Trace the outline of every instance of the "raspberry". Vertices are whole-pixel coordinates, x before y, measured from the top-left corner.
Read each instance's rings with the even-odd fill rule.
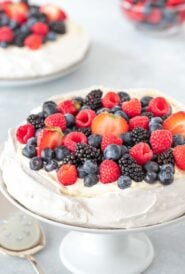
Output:
[[[111,108],[115,106],[115,105],[119,105],[120,103],[120,98],[118,94],[112,91],[108,92],[102,99],[102,102],[103,106],[107,108]]]
[[[44,36],[48,33],[49,29],[46,23],[40,22],[36,22],[38,23],[33,24],[31,28],[32,32],[39,35],[43,35]]]
[[[27,37],[24,41],[24,45],[29,48],[33,50],[36,50],[40,48],[42,44],[43,40],[43,37],[40,35],[36,34],[32,34],[28,36]]]
[[[158,154],[163,152],[169,148],[171,147],[173,141],[172,134],[170,131],[166,130],[157,130],[153,132],[152,133],[150,139],[150,143],[152,147],[154,153]]]
[[[22,144],[26,144],[28,140],[29,139],[35,135],[35,129],[33,125],[29,124],[26,124],[21,126],[17,129],[16,133],[16,137],[18,141]]]
[[[76,127],[79,128],[86,128],[91,126],[92,122],[96,115],[96,114],[93,110],[89,109],[85,109],[81,111],[77,114],[76,119]]]
[[[151,100],[147,109],[147,111],[152,112],[154,116],[158,116],[160,117],[169,113],[170,111],[170,107],[168,103],[165,98],[161,97],[157,97]]]
[[[149,118],[146,116],[136,116],[132,118],[131,118],[129,122],[129,126],[130,130],[132,130],[137,127],[144,128],[144,129],[148,129],[149,127]]]
[[[44,122],[46,127],[60,127],[63,132],[66,128],[66,120],[63,114],[59,113],[55,113],[57,114],[53,114],[47,117]]]
[[[185,145],[178,145],[180,146],[176,146],[173,151],[173,155],[175,159],[175,163],[179,169],[184,170],[185,170]]]
[[[141,114],[141,104],[139,100],[135,98],[134,98],[129,101],[123,102],[122,106],[122,110],[130,117],[132,117],[137,116]]]
[[[79,109],[80,109],[80,105],[77,101],[73,100],[66,100],[58,104],[58,108],[59,112],[63,113],[64,114],[70,113],[71,114],[76,115]]]
[[[134,146],[130,149],[130,154],[139,165],[143,165],[152,159],[153,155],[153,153],[151,149],[148,144],[144,143],[140,142],[142,143],[139,143]]]
[[[123,145],[122,144],[122,139],[111,134],[107,134],[103,136],[101,144],[101,150],[104,151],[107,146],[111,144]]]
[[[76,151],[76,147],[77,143],[87,143],[87,139],[86,135],[80,132],[72,132],[67,135],[66,136],[64,140],[64,144],[69,150],[74,152]]]
[[[117,181],[121,174],[119,166],[112,160],[104,160],[100,165],[99,171],[100,173],[100,181],[105,184],[107,183],[111,183]]]
[[[57,174],[58,180],[61,184],[65,185],[65,186],[74,184],[77,180],[77,170],[75,166],[70,164],[66,164],[66,165],[61,166],[58,171]]]
[[[13,40],[14,36],[14,34],[10,27],[8,27],[4,26],[6,27],[1,27],[0,30],[0,42],[11,42]]]

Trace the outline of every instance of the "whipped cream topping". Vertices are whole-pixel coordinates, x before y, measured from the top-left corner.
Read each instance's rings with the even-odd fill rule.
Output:
[[[74,185],[68,186],[63,186],[58,183],[56,177],[56,172],[47,173],[44,169],[37,172],[33,171],[29,168],[29,160],[21,154],[21,150],[22,146],[16,141],[14,128],[9,131],[9,137],[4,147],[3,153],[1,155],[0,167],[2,171],[2,175],[8,191],[12,196],[29,209],[39,214],[54,220],[69,224],[87,227],[110,228],[129,228],[146,226],[163,222],[173,219],[185,213],[185,205],[184,201],[185,193],[185,173],[177,169],[176,170],[174,182],[168,186],[164,186],[159,183],[152,185],[142,182],[139,183],[133,182],[130,188],[122,190],[118,188],[117,183],[103,184],[100,182],[92,187],[84,187],[82,180],[80,178]],[[79,91],[63,96],[57,96],[50,99],[58,102],[79,94],[82,96],[94,88],[100,88],[105,92],[112,89],[100,87],[94,87],[84,91]],[[147,89],[145,90],[128,90],[132,97],[139,98],[144,95],[150,95],[157,96],[162,94],[158,92]],[[172,99],[166,98],[172,105],[173,111],[177,111],[182,108],[179,103]],[[36,112],[40,109],[37,108]]]
[[[60,71],[66,69],[82,60],[86,53],[89,46],[89,39],[84,29],[72,21],[67,19],[66,24],[67,33],[63,35],[59,35],[56,41],[47,42],[46,44],[43,44],[41,48],[37,50],[31,50],[25,47],[21,48],[14,46],[9,47],[4,49],[0,47],[0,58],[1,62],[0,71],[1,79],[26,78],[36,77],[49,75]]]

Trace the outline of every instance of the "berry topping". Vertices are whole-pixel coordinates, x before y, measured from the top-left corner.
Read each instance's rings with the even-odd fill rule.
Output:
[[[105,184],[107,183],[111,183],[117,181],[121,174],[120,175],[120,171],[119,167],[114,161],[110,160],[104,160],[100,165],[100,181]]]
[[[130,117],[132,117],[137,116],[141,114],[141,104],[139,100],[135,98],[134,98],[129,101],[123,102],[122,106],[122,110]]]
[[[75,124],[75,119],[74,115],[73,115],[69,113],[70,114],[66,114],[64,115],[66,120],[67,126],[69,128],[73,127]]]
[[[173,154],[175,159],[175,163],[178,168],[182,170],[185,170],[185,145],[178,145],[180,146],[176,146],[173,151]]]
[[[70,164],[66,164],[66,165],[61,166],[57,172],[57,175],[59,183],[60,183],[65,186],[71,185],[75,183],[77,180],[78,175],[77,174],[77,170],[75,166]]]
[[[64,114],[71,113],[69,114],[76,115],[80,107],[80,105],[77,101],[73,100],[66,100],[58,104],[58,111]]]
[[[185,140],[183,136],[178,134],[177,134],[173,136],[173,142],[172,146],[175,147],[178,145],[182,145],[185,144]]]
[[[40,48],[42,44],[43,40],[43,37],[41,35],[35,34],[30,34],[24,41],[24,45],[30,49],[32,50],[36,50]]]
[[[172,172],[168,172],[165,170],[161,170],[158,175],[158,178],[161,183],[161,184],[166,185],[167,185],[171,184],[174,180],[174,174]]]
[[[53,160],[52,160],[48,162],[44,165],[44,169],[48,172],[50,172],[57,169],[58,168],[58,164],[57,161]]]
[[[62,145],[64,137],[62,132],[61,132],[60,128],[51,129],[49,128],[45,128],[41,130],[38,135],[37,146],[37,155],[40,156],[41,156],[42,151],[46,148],[54,149],[59,146]]]
[[[131,132],[131,140],[134,144],[142,142],[147,142],[145,143],[149,142],[149,132],[146,130],[140,127],[138,127],[134,128]]]
[[[112,91],[108,92],[102,99],[102,102],[103,106],[107,108],[111,108],[115,106],[120,104],[120,98],[118,94]]]
[[[102,136],[101,135],[97,135],[93,134],[95,135],[90,135],[88,138],[88,144],[96,148],[100,148],[102,139]]]
[[[66,19],[67,17],[64,11],[63,11],[57,7],[52,4],[47,4],[42,6],[41,6],[39,10],[39,11],[47,16],[48,20],[52,22],[53,21],[62,21]]]
[[[65,147],[69,149],[71,151],[75,152],[77,144],[80,143],[87,143],[87,139],[86,135],[80,132],[72,132],[70,133],[65,137],[64,142]]]
[[[148,172],[150,173],[151,172],[155,172],[156,174],[159,170],[159,166],[156,162],[152,161],[150,161],[144,165],[144,169]]]
[[[98,183],[99,179],[97,175],[95,174],[90,174],[84,177],[84,186],[89,187],[91,187]]]
[[[136,116],[132,118],[131,118],[129,122],[129,129],[132,130],[137,127],[144,128],[144,129],[148,129],[149,127],[149,118],[146,116]]]
[[[103,92],[100,90],[95,90],[91,91],[86,97],[85,100],[85,104],[91,108],[93,110],[97,110],[101,108],[102,106],[102,102],[101,100]]]
[[[5,27],[0,27],[0,42],[5,42],[9,43],[13,40],[14,36],[14,34],[11,28],[7,26],[3,26]]]
[[[41,157],[33,157],[30,161],[30,168],[33,170],[37,171],[43,168],[43,162]]]
[[[157,155],[157,159],[156,160],[159,165],[170,164],[174,164],[174,160],[173,153],[172,149],[168,149],[163,152]]]
[[[121,103],[126,102],[124,101],[129,101],[131,99],[129,94],[127,92],[121,91],[119,92],[118,93],[118,94],[120,98]]]
[[[145,96],[143,97],[142,97],[140,101],[141,101],[142,108],[143,107],[147,107],[152,99],[154,98],[150,96]]]
[[[184,111],[181,111],[177,112],[168,117],[163,123],[164,130],[165,129],[166,129],[172,132],[173,135],[179,134],[183,136],[185,139],[185,113]]]
[[[91,126],[92,122],[96,115],[96,114],[93,110],[89,109],[85,109],[81,111],[77,114],[76,119],[76,127],[79,128],[86,128]]]
[[[62,129],[60,130],[64,131],[66,128],[66,120],[63,114],[59,113],[55,113],[57,114],[53,114],[47,117],[44,122],[46,127],[58,127]]]
[[[150,184],[152,184],[156,182],[157,180],[157,173],[155,172],[147,172],[144,178],[144,181]]]
[[[44,119],[45,119],[42,115],[36,114],[32,114],[28,116],[27,121],[29,123],[33,125],[36,130],[44,127]]]
[[[57,112],[57,104],[53,101],[48,101],[44,102],[44,103],[42,107],[43,113],[45,117],[46,117]]]
[[[132,179],[131,181],[130,177],[123,175],[121,176],[120,176],[117,183],[119,188],[121,189],[125,189],[131,186],[132,182]]]
[[[26,125],[22,125],[17,129],[16,133],[16,137],[18,141],[22,144],[26,144],[29,139],[35,135],[35,127],[34,129],[33,125],[29,124],[24,124]]]
[[[114,144],[111,144],[107,146],[104,151],[104,157],[105,159],[118,160],[122,155],[122,146]]]
[[[15,21],[21,24],[22,23],[25,21],[26,21],[28,12],[28,7],[25,3],[19,2],[21,3],[10,3],[6,5],[5,10],[6,13],[10,19]]]
[[[170,106],[166,100],[165,98],[161,97],[155,97],[157,98],[153,98],[150,102],[148,106],[148,111],[150,111],[154,116],[158,116],[160,117],[169,113],[170,111]]]
[[[172,143],[172,135],[170,131],[166,130],[157,130],[153,132],[152,133],[150,139],[150,143],[152,147],[154,153],[159,154],[165,151],[166,150],[171,147]]]
[[[98,171],[98,167],[97,163],[90,160],[86,160],[83,165],[83,170],[84,170],[86,174],[96,174]]]
[[[55,155],[53,150],[49,148],[44,148],[46,149],[43,149],[41,153],[41,157],[44,161],[48,162],[52,160],[53,159]]]
[[[32,25],[31,29],[33,33],[44,36],[47,35],[47,34],[49,30],[49,28],[47,24],[42,22],[36,22],[36,23]]]
[[[108,134],[112,134],[116,136],[121,136],[119,135],[128,131],[128,124],[126,120],[120,116],[116,116],[116,115],[105,112],[98,114],[94,119],[92,123],[92,133],[95,134],[103,135]]]
[[[28,158],[32,158],[36,156],[37,150],[36,152],[36,147],[33,145],[28,145],[28,144],[23,148],[22,153],[23,155]]]
[[[67,148],[63,146],[58,146],[60,147],[56,147],[55,150],[55,157],[57,161],[61,161],[70,153],[68,149]]]
[[[113,144],[122,145],[122,139],[113,135],[114,134],[107,134],[103,136],[101,146],[101,150],[104,151],[107,146]]]
[[[75,154],[78,159],[80,159],[81,163],[84,163],[85,161],[90,159],[91,160],[95,162],[95,160],[98,164],[100,162],[102,158],[101,153],[102,152],[98,149],[96,149],[96,148],[84,143],[79,143],[78,145],[77,143],[76,150]]]
[[[152,158],[153,157],[153,153],[148,144],[144,143],[139,143],[137,144],[130,149],[130,154],[135,160],[139,165],[143,165],[150,161]]]

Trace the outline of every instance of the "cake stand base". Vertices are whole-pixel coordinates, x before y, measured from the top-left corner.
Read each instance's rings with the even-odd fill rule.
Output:
[[[154,257],[154,250],[152,245],[148,237],[144,234],[137,234],[139,233],[121,235],[105,234],[96,234],[76,232],[70,232],[63,240],[60,247],[60,257],[63,263],[67,269],[76,274],[110,274],[114,273],[119,274],[139,274],[148,268],[152,261]]]

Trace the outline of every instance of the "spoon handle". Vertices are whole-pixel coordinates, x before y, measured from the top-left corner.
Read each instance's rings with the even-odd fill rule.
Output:
[[[38,264],[34,257],[30,256],[26,256],[26,259],[30,262],[33,267],[34,271],[35,270],[37,274],[44,274],[43,270],[41,268]]]

